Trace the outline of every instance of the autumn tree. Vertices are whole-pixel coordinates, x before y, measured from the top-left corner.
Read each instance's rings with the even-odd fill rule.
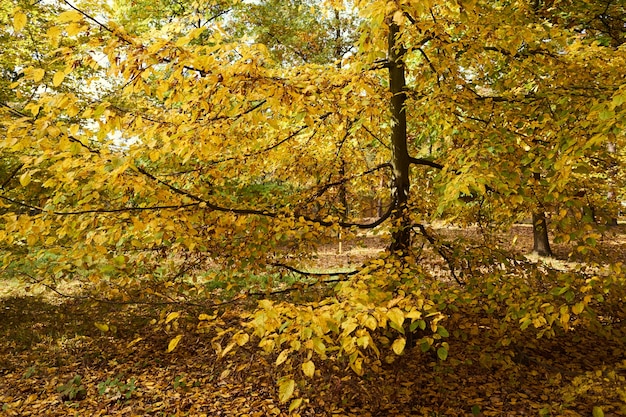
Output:
[[[609,163],[617,169],[612,184],[620,184],[622,162],[607,144],[623,150],[626,91],[620,71],[626,58],[615,23],[601,35],[585,36],[598,27],[564,23],[537,2],[339,2],[119,2],[110,9],[99,4],[61,0],[47,17],[45,60],[9,64],[18,79],[12,88],[30,88],[32,99],[26,106],[7,100],[4,109],[2,152],[20,152],[19,183],[0,191],[4,209],[0,240],[26,248],[18,260],[35,267],[28,277],[53,288],[58,280],[79,280],[110,301],[157,297],[182,305],[194,298],[211,310],[216,287],[222,287],[230,302],[254,296],[261,300],[240,325],[219,330],[228,344],[215,343],[220,356],[252,340],[286,368],[278,390],[284,403],[294,397],[296,377],[313,378],[318,361],[336,360],[359,375],[413,346],[446,360],[451,327],[460,332],[479,321],[502,331],[501,343],[509,343],[527,328],[539,337],[569,330],[572,317],[608,336],[622,317],[623,272],[616,266],[612,278],[588,280],[585,275],[543,271],[504,253],[492,240],[470,250],[441,237],[428,225],[434,221],[483,224],[491,234],[528,213],[550,213],[562,239],[591,246],[598,235],[590,223],[581,228],[568,221],[569,211],[581,208],[577,199],[608,195],[589,186],[594,178],[604,174]],[[353,235],[376,228],[388,233],[388,251],[352,272],[307,272],[320,245],[333,241],[339,230]],[[310,285],[319,291],[302,293],[297,301],[272,297],[271,279],[294,273],[299,284],[280,294]],[[441,279],[420,265],[418,245],[420,239],[444,260],[451,279]],[[12,38],[31,29],[35,12],[24,8],[11,11]],[[372,192],[386,203],[381,215],[372,220],[362,219]],[[266,293],[250,291],[249,276],[267,276]],[[16,265],[17,257],[7,250],[2,265]],[[610,315],[596,314],[602,302],[614,309]],[[171,339],[170,351],[181,341],[182,334]],[[563,1],[573,17],[580,9]],[[276,10],[276,20],[264,17],[267,10]],[[163,316],[162,323],[177,319],[177,314]],[[204,315],[197,329],[209,326]],[[36,189],[38,200],[25,198]]]
[[[578,35],[583,28],[569,20],[567,25],[555,25],[546,18],[546,11],[533,2],[477,3],[475,7],[434,5],[431,14],[415,18],[416,13],[406,10],[406,36],[412,33],[419,62],[413,69],[416,82],[412,95],[418,105],[406,107],[418,109],[414,117],[421,127],[439,125],[442,152],[439,162],[445,166],[439,213],[466,203],[458,196],[474,196],[469,201],[495,223],[515,221],[518,213],[532,212],[536,231],[536,250],[550,254],[544,213],[550,213],[553,221],[562,230],[560,238],[584,241],[596,232],[570,221],[573,206],[582,211],[582,195],[603,207],[609,207],[580,181],[580,172],[587,178],[605,172],[608,166],[599,161],[613,160],[606,153],[607,137],[596,135],[588,117],[594,114],[594,105],[620,90],[619,70],[623,57],[612,48],[606,48],[591,37]],[[588,68],[589,59],[605,62],[605,67]],[[435,105],[446,109],[439,112],[429,112]],[[480,17],[480,29],[471,23]],[[453,216],[459,219],[456,208]],[[571,17],[580,11],[571,11]]]

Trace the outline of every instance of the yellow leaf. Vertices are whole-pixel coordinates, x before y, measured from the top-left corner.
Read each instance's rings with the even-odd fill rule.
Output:
[[[586,305],[582,302],[580,302],[572,306],[572,311],[573,313],[578,315],[579,314],[584,310],[585,306]]]
[[[53,125],[48,127],[47,132],[50,137],[54,138],[58,137],[61,133],[61,131],[59,127]]]
[[[40,105],[36,103],[28,103],[24,108],[24,110],[30,110],[31,112],[34,116],[38,115],[40,109]]]
[[[206,29],[207,28],[202,27],[191,30],[186,36],[190,39],[195,39],[199,37]]]
[[[233,349],[236,345],[236,343],[235,342],[231,342],[219,353],[221,358],[222,357],[223,357]]]
[[[186,37],[181,37],[175,42],[175,46],[177,47],[181,47],[185,45],[189,42],[189,38],[185,36]]]
[[[373,316],[369,315],[367,315],[367,317],[364,322],[363,325],[371,330],[376,330],[377,326],[377,321]]]
[[[402,337],[395,340],[392,345],[392,350],[398,355],[400,355],[404,350],[406,343],[406,339]]]
[[[30,172],[25,172],[25,173],[21,175],[19,180],[21,185],[25,187],[31,182],[31,176]]]
[[[141,337],[139,337],[135,339],[127,344],[127,348],[129,348],[133,346],[142,340],[144,339]]]
[[[403,12],[400,10],[399,10],[395,12],[393,16],[393,22],[398,25],[402,25],[404,22],[405,18]]]
[[[172,312],[168,314],[165,320],[165,324],[166,324],[180,317],[180,313],[178,312]]]
[[[348,319],[348,320],[341,324],[344,329],[344,333],[343,334],[347,336],[351,334],[357,327],[357,323],[352,319]]]
[[[87,27],[78,23],[72,23],[66,28],[66,32],[68,36],[73,36],[85,30]]]
[[[279,383],[279,399],[281,403],[285,403],[292,397],[295,387],[295,381],[292,379],[285,379]]]
[[[308,361],[303,363],[302,366],[303,373],[308,377],[311,378],[314,376],[315,368],[315,364],[310,360]]]
[[[301,405],[302,401],[302,398],[297,398],[290,403],[289,410],[290,413]]]
[[[53,77],[53,85],[56,87],[60,85],[63,81],[65,77],[65,73],[62,71],[57,71]]]
[[[171,352],[176,348],[183,336],[181,333],[180,335],[178,335],[170,341],[168,345],[167,352]]]
[[[109,331],[109,327],[107,324],[98,322],[95,322],[94,324],[97,328],[103,332],[105,332]]]
[[[395,307],[388,311],[386,315],[392,323],[396,325],[398,329],[402,329],[403,324],[405,319],[404,314],[399,308]]]
[[[356,358],[350,365],[351,368],[357,375],[362,376],[364,373],[362,366],[363,362],[363,358]]]
[[[76,22],[81,21],[83,17],[82,14],[77,11],[73,10],[69,10],[62,13],[57,17],[57,21],[60,23]]]
[[[159,159],[161,155],[159,151],[158,150],[154,150],[149,153],[150,160],[153,162],[155,162]]]
[[[202,321],[215,319],[217,316],[218,315],[213,315],[211,316],[205,313],[203,313],[198,316],[198,320]]]
[[[286,350],[281,351],[277,358],[275,363],[277,366],[280,365],[286,361],[289,354],[289,349],[284,349]]]
[[[48,28],[46,32],[46,36],[51,39],[55,39],[59,37],[62,33],[62,28],[58,26],[52,26]]]
[[[19,10],[14,14],[13,19],[13,26],[15,30],[15,32],[20,32],[25,26],[27,22],[27,17],[25,13],[24,13],[20,10]]]
[[[233,336],[233,340],[238,344],[236,345],[242,346],[246,344],[249,340],[249,335],[246,333],[238,333]]]

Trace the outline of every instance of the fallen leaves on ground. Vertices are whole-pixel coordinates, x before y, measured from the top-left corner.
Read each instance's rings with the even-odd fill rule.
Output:
[[[53,300],[39,296],[1,298],[0,342],[0,414],[8,416],[281,416],[291,415],[312,416],[513,416],[517,415],[610,416],[626,415],[626,363],[623,340],[604,339],[583,329],[573,329],[560,337],[536,339],[532,334],[520,336],[511,343],[501,343],[497,326],[477,326],[462,334],[450,335],[446,361],[436,352],[421,353],[419,347],[405,346],[401,355],[389,364],[382,358],[358,376],[344,363],[332,360],[316,363],[303,362],[302,371],[315,377],[311,386],[303,386],[281,374],[275,365],[279,354],[266,355],[252,343],[245,343],[224,354],[211,343],[219,334],[202,334],[183,324],[176,330],[150,326],[150,320],[159,314],[161,306],[94,303],[88,300]],[[236,326],[246,305],[240,304],[219,312],[219,319],[229,326]],[[168,313],[164,321],[181,320],[183,315]],[[171,340],[178,340],[173,349]],[[288,401],[281,401],[288,394]]]

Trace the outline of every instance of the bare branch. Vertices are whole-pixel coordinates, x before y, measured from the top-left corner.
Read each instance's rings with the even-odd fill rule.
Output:
[[[349,276],[354,275],[360,272],[360,270],[356,270],[344,272],[313,272],[303,271],[292,266],[280,263],[273,263],[269,265],[276,267],[285,269],[303,276],[316,276],[320,277],[327,276]]]

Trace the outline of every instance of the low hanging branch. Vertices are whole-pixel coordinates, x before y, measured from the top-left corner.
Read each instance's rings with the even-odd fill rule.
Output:
[[[350,271],[342,272],[310,272],[301,270],[289,265],[281,263],[273,263],[269,265],[276,267],[282,268],[300,275],[305,276],[319,277],[330,276],[349,276],[357,274],[360,272],[360,269]]]
[[[22,202],[0,194],[0,199],[21,207],[27,208],[37,213],[44,213],[42,212],[63,216],[68,216],[72,215],[116,213],[141,211],[164,210],[174,210],[185,209],[197,206],[201,203],[192,203],[176,205],[163,205],[143,207],[125,207],[110,209],[103,208],[82,210],[70,211],[61,211],[49,210],[42,207]]]
[[[158,178],[142,167],[136,166],[137,171],[149,178],[153,181],[166,187],[174,193],[181,195],[196,201],[200,208],[207,208],[214,211],[231,213],[243,215],[256,215],[274,218],[279,218],[279,213],[266,210],[250,209],[237,208],[220,206],[198,196],[181,189],[165,181]],[[294,212],[293,217],[301,217],[305,220],[311,222],[327,227],[335,225],[345,228],[372,229],[381,224],[390,217],[393,212],[396,203],[389,206],[386,212],[375,221],[370,223],[338,222],[329,221],[302,215]]]

